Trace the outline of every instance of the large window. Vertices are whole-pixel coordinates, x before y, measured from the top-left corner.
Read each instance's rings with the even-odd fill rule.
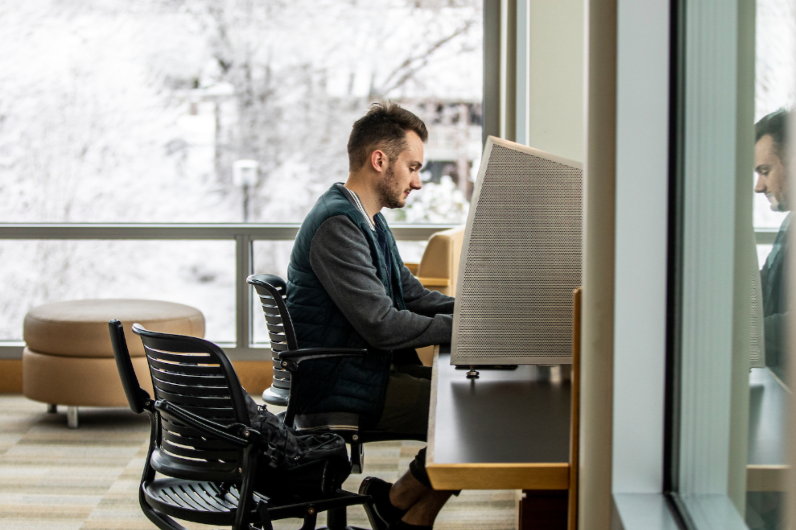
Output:
[[[784,486],[789,469],[787,456],[790,391],[788,278],[792,277],[787,239],[791,205],[787,179],[793,160],[789,135],[796,92],[793,81],[796,70],[794,14],[792,3],[781,0],[718,2],[706,1],[676,1],[674,124],[671,193],[668,363],[666,492],[684,528],[784,529]]]
[[[381,0],[370,1],[306,0],[267,2],[203,0],[43,2],[8,4],[2,8],[0,79],[0,223],[299,223],[322,191],[348,175],[345,146],[352,123],[375,101],[390,99],[423,117],[429,128],[423,192],[414,195],[405,209],[389,213],[391,223],[463,223],[481,150],[482,50],[482,0]],[[131,240],[121,244],[68,241],[0,243],[4,281],[13,294],[0,307],[0,340],[20,339],[23,314],[36,304],[79,297],[160,297],[193,304],[207,315],[209,340],[231,341],[242,328],[235,325],[235,250],[219,241],[166,244]],[[251,271],[284,273],[287,261],[286,243],[257,240]],[[161,256],[164,266],[152,266],[150,256]],[[417,244],[406,251],[417,256],[423,247]]]
[[[796,66],[793,59],[793,51],[796,47],[796,28],[794,28],[794,9],[791,2],[784,0],[758,0],[756,4],[755,67],[755,121],[781,108],[792,108],[796,102]],[[762,235],[764,231],[777,232],[787,214],[783,212],[773,212],[764,194],[756,194],[754,201],[754,226],[760,233],[758,249],[759,262],[761,267],[773,246],[773,232],[769,238]]]

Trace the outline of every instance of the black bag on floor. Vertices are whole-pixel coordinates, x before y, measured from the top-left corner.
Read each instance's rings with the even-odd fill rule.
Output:
[[[331,433],[300,435],[282,423],[277,416],[267,410],[266,405],[258,406],[247,394],[246,398],[251,426],[261,433],[263,448],[258,469],[257,490],[271,497],[300,496],[315,496],[329,494],[338,489],[350,474],[350,465],[345,443],[342,437]]]

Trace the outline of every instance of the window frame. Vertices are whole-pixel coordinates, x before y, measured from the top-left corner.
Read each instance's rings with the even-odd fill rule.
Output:
[[[174,224],[75,223],[0,223],[0,240],[206,240],[235,240],[235,294],[236,304],[235,331],[236,341],[231,343],[219,343],[233,361],[262,360],[269,350],[268,344],[254,343],[252,318],[258,317],[252,311],[252,289],[246,282],[246,278],[254,272],[253,253],[253,241],[293,241],[300,227],[300,223]],[[397,241],[427,241],[434,233],[457,226],[450,224],[419,224],[397,223],[390,227]],[[17,360],[22,359],[23,341],[0,340],[0,360]]]

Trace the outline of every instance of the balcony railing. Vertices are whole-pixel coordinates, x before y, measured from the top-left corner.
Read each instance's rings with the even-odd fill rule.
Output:
[[[253,224],[0,224],[0,240],[231,240],[235,241],[236,257],[235,261],[236,339],[234,343],[219,343],[233,360],[263,360],[267,345],[254,343],[252,329],[252,308],[251,289],[244,280],[253,272],[253,250],[252,245],[254,241],[293,241],[298,231],[300,223],[281,223]],[[396,224],[390,228],[398,241],[426,241],[433,233],[450,228],[454,225],[406,225]],[[0,359],[20,359],[24,345],[21,341],[0,341]]]
[[[254,343],[252,329],[252,292],[245,280],[253,271],[253,241],[293,241],[298,231],[300,223],[269,223],[265,224],[0,224],[0,240],[234,240],[236,250],[235,271],[236,281],[236,339],[234,343],[220,343],[233,360],[264,360],[266,345]],[[453,227],[453,225],[406,225],[396,224],[390,228],[398,241],[426,241],[433,233]],[[20,359],[24,344],[19,341],[0,341],[0,359]],[[757,245],[773,244],[777,229],[759,229],[755,232]]]

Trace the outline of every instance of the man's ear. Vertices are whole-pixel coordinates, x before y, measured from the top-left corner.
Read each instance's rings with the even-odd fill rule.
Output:
[[[385,153],[381,150],[376,149],[371,154],[370,161],[373,169],[377,172],[381,173],[386,169],[387,165],[387,157]]]

